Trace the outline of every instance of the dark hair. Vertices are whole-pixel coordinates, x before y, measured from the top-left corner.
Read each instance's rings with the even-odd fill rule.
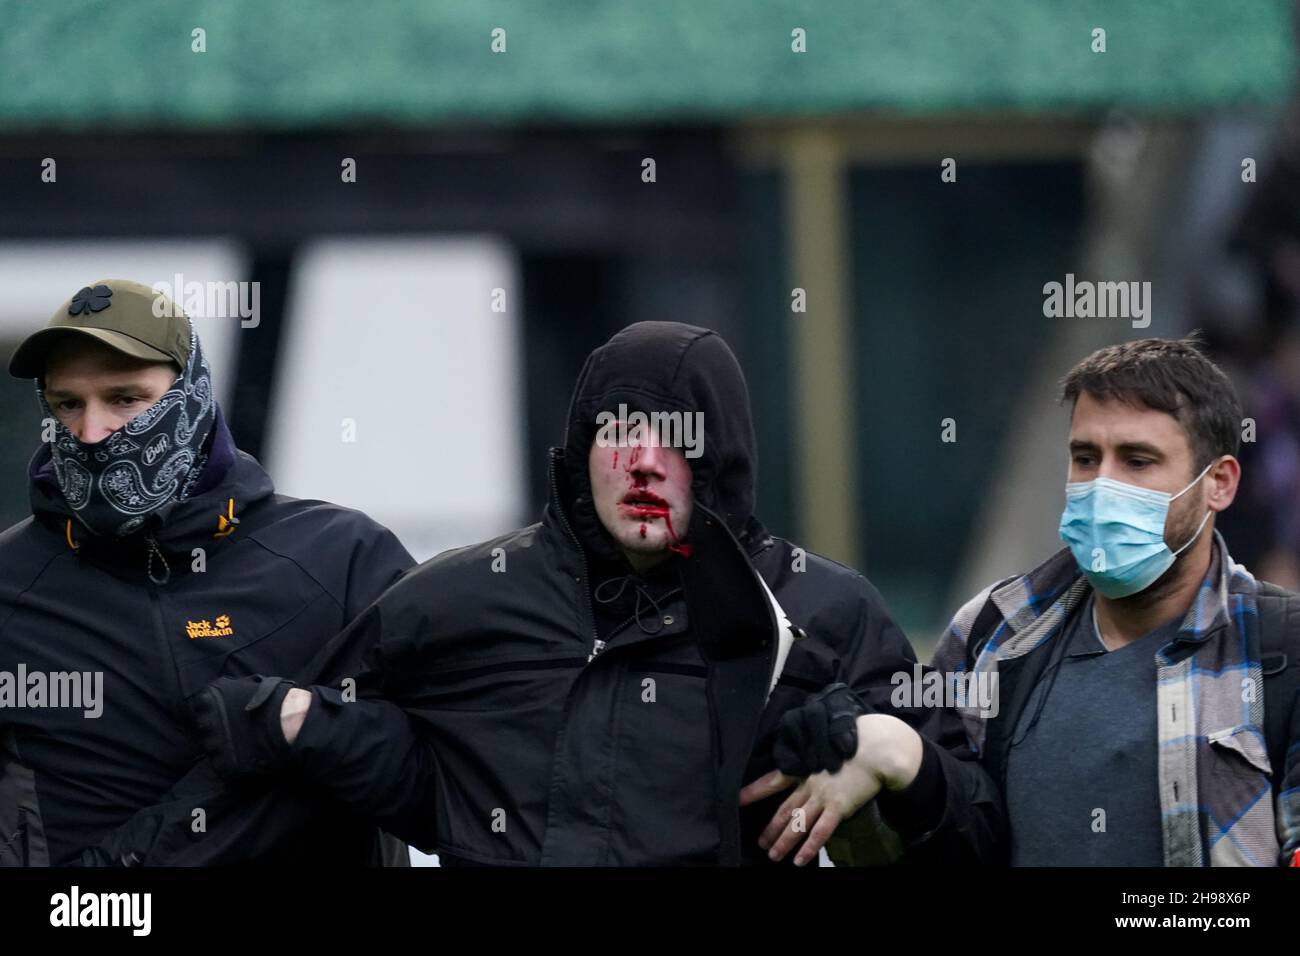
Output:
[[[1229,377],[1205,355],[1195,334],[1183,339],[1150,338],[1118,344],[1097,350],[1075,366],[1063,380],[1061,401],[1075,403],[1083,392],[1101,400],[1118,400],[1139,408],[1143,406],[1170,414],[1185,428],[1193,455],[1195,473],[1220,456],[1238,454],[1243,410]]]

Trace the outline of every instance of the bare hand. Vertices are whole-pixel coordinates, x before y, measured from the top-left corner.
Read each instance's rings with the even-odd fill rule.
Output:
[[[740,793],[740,805],[745,806],[791,788],[797,787],[780,807],[759,837],[759,844],[774,861],[781,860],[803,840],[794,861],[799,867],[813,861],[840,823],[855,813],[883,789],[901,790],[914,780],[921,764],[922,742],[917,732],[895,716],[867,713],[857,718],[858,746],[854,756],[835,774],[820,772],[802,780],[776,770],[747,785]]]

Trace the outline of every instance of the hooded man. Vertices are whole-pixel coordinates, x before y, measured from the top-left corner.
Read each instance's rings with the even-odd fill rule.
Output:
[[[279,497],[259,463],[236,448],[216,400],[201,344],[187,317],[160,293],[136,282],[104,279],[80,290],[14,352],[10,372],[36,381],[45,441],[30,462],[32,516],[0,534],[0,865],[62,865],[86,862],[134,862],[117,856],[117,831],[183,781],[196,798],[186,806],[190,826],[205,827],[202,810],[225,791],[194,740],[187,701],[216,677],[269,671],[295,673],[414,561],[391,533],[362,514],[322,502]],[[377,846],[374,826],[338,816],[330,824],[330,860],[364,860]],[[308,835],[300,845],[244,843],[231,858],[299,859],[319,849]]]
[[[320,668],[343,674],[337,660],[358,661],[355,680],[305,689],[274,677],[218,680],[199,703],[209,751],[223,773],[283,774],[318,788],[450,864],[541,865],[737,864],[784,857],[801,841],[799,863],[809,862],[840,820],[854,817],[855,858],[972,863],[992,854],[1000,827],[999,797],[970,754],[954,711],[892,706],[891,674],[913,671],[914,655],[873,588],[860,574],[771,536],[754,514],[756,457],[748,394],[740,366],[717,333],[677,323],[649,322],[629,326],[591,354],[576,384],[564,448],[550,452],[551,493],[540,522],[493,540],[442,554],[407,574],[334,642]],[[767,589],[797,627],[781,627]]]

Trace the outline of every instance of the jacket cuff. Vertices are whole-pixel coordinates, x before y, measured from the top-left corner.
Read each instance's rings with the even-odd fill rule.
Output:
[[[317,753],[324,744],[328,744],[331,734],[338,731],[324,711],[333,710],[339,699],[337,691],[328,699],[324,693],[334,689],[318,686],[305,687],[312,695],[312,701],[306,713],[293,743],[288,743],[281,735],[281,741],[300,767],[308,763],[313,755]]]
[[[943,818],[946,807],[947,786],[940,759],[933,744],[922,735],[922,760],[915,779],[905,788],[895,791],[883,790],[876,798],[877,806],[885,822],[907,843],[912,843],[938,827]]]

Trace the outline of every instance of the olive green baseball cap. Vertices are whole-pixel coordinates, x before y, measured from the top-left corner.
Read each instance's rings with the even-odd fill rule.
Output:
[[[130,280],[104,279],[82,288],[63,304],[43,328],[30,335],[18,346],[9,363],[10,374],[19,378],[43,378],[50,350],[57,342],[71,335],[90,336],[126,355],[146,361],[171,362],[183,370],[189,359],[191,339],[190,320],[168,297],[148,286]]]

